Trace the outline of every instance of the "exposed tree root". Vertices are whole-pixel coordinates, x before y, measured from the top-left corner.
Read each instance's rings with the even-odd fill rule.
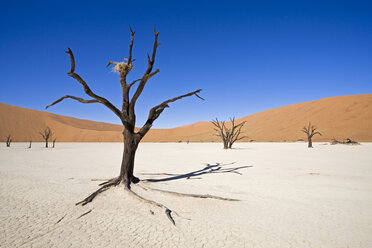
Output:
[[[99,184],[99,186],[107,185],[108,184],[119,181],[118,183],[120,183],[121,178],[117,177],[115,178],[110,179],[105,182]],[[96,179],[97,181],[100,179]]]
[[[108,181],[101,184],[100,183],[100,187],[102,184],[103,186],[83,200],[75,204],[75,205],[79,205],[81,204],[83,206],[92,201],[98,194],[103,192],[110,188],[110,187],[118,185],[121,181],[121,178],[115,178],[115,180],[112,179]]]
[[[90,180],[93,181],[106,181],[104,182],[99,184],[99,186],[101,186],[114,182],[121,179],[119,178],[121,177],[114,177],[116,178],[109,179],[105,179],[95,178]],[[131,179],[131,183],[136,184],[141,181],[140,180],[140,179],[134,176],[132,176]]]
[[[178,196],[182,197],[186,197],[201,198],[206,199],[206,198],[219,200],[230,201],[240,201],[239,199],[229,198],[206,194],[192,194],[176,192],[147,187],[145,187],[142,185],[137,185],[141,188],[147,191],[148,190],[160,192]],[[172,224],[176,226],[175,221],[172,216],[172,213],[178,214],[170,209],[166,206],[160,203],[147,199],[133,191],[130,186],[130,182],[123,182],[124,188],[129,194],[142,201],[148,204],[164,209],[166,215]],[[80,205],[84,206],[90,202],[99,194],[105,191],[111,187],[116,186],[122,182],[122,177],[116,177],[99,184],[100,188],[96,191],[80,202],[76,203],[76,205]],[[79,218],[91,212],[91,210],[78,217]],[[101,181],[104,179],[94,179],[94,181]],[[141,181],[138,178],[132,178],[132,180],[138,179],[139,180],[135,182]],[[150,213],[154,214],[153,213],[150,209]]]
[[[182,197],[186,197],[201,198],[205,198],[221,200],[228,201],[241,201],[238,199],[230,198],[226,198],[218,196],[216,196],[208,194],[203,195],[201,194],[193,194],[183,193],[171,191],[164,190],[147,187],[146,187],[139,185],[142,188],[146,190],[158,191],[159,192],[166,193]]]
[[[135,192],[133,191],[129,188],[125,187],[125,190],[130,194],[136,198],[142,201],[151,205],[153,205],[157,207],[165,209],[165,213],[168,218],[173,225],[175,225],[175,222],[171,214],[173,211],[169,209],[169,208],[162,204],[145,198],[139,195]]]
[[[67,214],[66,214],[58,220],[55,224],[57,224],[61,222],[63,220]]]
[[[77,219],[78,219],[90,213],[92,210],[90,210],[80,215]]]

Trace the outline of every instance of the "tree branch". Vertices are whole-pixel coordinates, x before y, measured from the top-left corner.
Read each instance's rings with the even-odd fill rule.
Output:
[[[152,126],[153,122],[158,118],[165,108],[168,108],[169,106],[168,104],[189,96],[195,95],[201,91],[201,89],[194,91],[177,97],[167,100],[160,104],[150,109],[149,113],[148,118],[145,124],[138,132],[138,133],[141,139],[148,131],[149,131]]]
[[[316,133],[317,127],[315,125],[311,125],[311,122],[309,122],[308,126],[306,129],[305,125],[301,131],[307,134],[308,138],[309,139],[310,139],[315,135],[317,134],[322,135],[321,133],[317,131]]]
[[[317,134],[319,134],[321,136],[323,135],[319,132],[316,132],[312,134],[311,137],[312,137]]]
[[[160,71],[158,70],[157,70],[152,73],[151,74],[155,60],[157,48],[160,44],[157,42],[159,33],[154,28],[154,34],[155,36],[152,54],[152,55],[151,59],[149,55],[148,56],[148,67],[146,71],[141,79],[139,84],[131,100],[130,99],[129,110],[129,118],[134,119],[135,121],[135,117],[134,110],[135,104],[138,98],[141,94],[148,80],[149,79],[157,73]]]
[[[109,61],[106,67],[109,67],[111,64],[116,65],[117,65],[117,62],[111,61]]]
[[[71,62],[71,66],[70,70],[67,74],[71,77],[78,81],[83,87],[86,94],[97,100],[97,102],[98,102],[104,105],[117,115],[125,126],[129,128],[131,127],[129,120],[126,116],[122,114],[120,110],[115,107],[111,102],[104,98],[95,94],[89,87],[87,83],[76,73],[75,72],[75,61],[74,56],[70,48],[67,49],[69,50],[65,52],[69,55]]]
[[[66,95],[62,97],[51,104],[45,107],[47,109],[52,106],[58,103],[67,98],[70,98],[78,101],[84,103],[98,103],[99,101],[95,99],[87,100],[77,97],[69,95]]]
[[[131,42],[129,47],[129,51],[128,64],[133,64],[131,63],[135,60],[132,60],[132,51],[134,40],[135,30],[134,32],[130,26],[129,26],[131,34]]]
[[[211,123],[218,129],[213,129],[219,133],[217,134],[215,135],[221,137],[221,138],[224,143],[227,142],[227,135],[226,130],[225,121],[219,121],[217,117],[216,119],[211,121]]]
[[[244,125],[246,122],[247,121],[243,121],[243,122],[235,126],[233,123],[233,128],[231,140],[231,145],[235,142],[244,138],[248,136],[239,137],[241,133],[241,130]]]
[[[147,80],[149,79],[159,72],[161,71],[158,69],[157,68],[154,72],[150,73]]]
[[[136,82],[140,81],[142,79],[137,79],[133,81],[129,84],[129,88],[133,86]]]
[[[309,133],[306,127],[303,127],[303,129],[301,131],[307,134],[309,134]]]

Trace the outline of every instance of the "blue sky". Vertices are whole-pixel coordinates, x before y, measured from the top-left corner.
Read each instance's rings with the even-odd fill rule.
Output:
[[[135,64],[130,78],[134,79],[143,73],[146,67],[146,53],[152,50],[154,26],[160,33],[159,38],[160,45],[155,66],[161,72],[149,82],[136,106],[138,127],[144,122],[151,107],[169,98],[201,88],[205,102],[195,98],[187,98],[172,104],[155,123],[154,127],[167,128],[188,124],[198,121],[208,121],[216,117],[227,120],[229,116],[241,117],[276,107],[333,96],[372,93],[372,3],[368,1],[220,1],[99,1],[2,1],[0,13],[0,102],[12,105],[41,110],[47,105],[65,94],[86,97],[81,86],[66,74],[70,66],[69,58],[64,52],[68,46],[74,52],[76,60],[76,72],[82,76],[96,93],[109,99],[120,107],[121,92],[117,74],[106,68],[107,60],[120,61],[128,55],[128,46],[130,39],[129,24],[136,30],[134,49]],[[90,120],[119,123],[118,118],[101,104],[82,104],[69,99],[48,109],[49,112]]]

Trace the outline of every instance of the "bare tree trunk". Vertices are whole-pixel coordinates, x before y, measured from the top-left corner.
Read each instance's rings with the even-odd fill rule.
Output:
[[[32,143],[32,141],[30,141],[28,149],[29,148],[30,150]]]
[[[225,149],[232,148],[230,147],[229,147],[227,138],[226,140],[223,140],[224,148]],[[231,145],[232,145],[232,144],[231,143]]]
[[[308,137],[308,148],[313,148],[312,144],[312,140],[311,137]]]
[[[56,140],[55,138],[53,141],[53,148],[55,148],[55,144]]]
[[[46,146],[44,147],[48,148],[48,139],[46,139],[45,142],[46,142]]]
[[[122,181],[125,186],[125,187],[130,188],[130,184],[131,182],[136,183],[140,180],[134,176],[133,173],[134,168],[135,154],[138,147],[139,142],[135,133],[133,133],[125,129],[124,134],[124,148],[122,161],[120,173],[119,177]]]
[[[10,147],[10,145],[12,141],[11,135],[10,134],[5,138],[7,139],[6,142],[6,146],[9,147]]]

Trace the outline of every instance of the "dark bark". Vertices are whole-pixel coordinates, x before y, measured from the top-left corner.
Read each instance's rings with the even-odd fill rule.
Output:
[[[319,132],[315,130],[317,130],[317,127],[313,125],[312,126],[310,122],[309,121],[308,127],[304,126],[302,130],[302,132],[303,132],[307,135],[308,143],[308,148],[313,148],[312,143],[312,137],[317,134],[319,135],[323,135]]]
[[[56,140],[55,138],[53,141],[53,148],[55,148],[55,144]]]
[[[52,136],[52,132],[50,128],[48,127],[47,127],[41,132],[40,133],[40,134],[43,138],[45,141],[45,145],[46,143],[45,147],[48,148],[48,143],[50,138],[51,140]]]
[[[10,147],[10,145],[12,141],[12,139],[10,133],[7,137],[6,135],[6,147]]]
[[[32,145],[32,141],[30,141],[28,149],[29,148],[30,149]]]
[[[246,122],[246,121],[242,122],[238,124],[235,123],[235,118],[230,118],[231,126],[231,128],[228,128],[225,123],[225,121],[219,121],[216,117],[216,119],[211,121],[211,123],[217,128],[213,129],[218,133],[214,135],[221,137],[223,143],[224,149],[232,149],[232,145],[237,141],[246,137],[248,136],[240,136],[242,132],[241,131],[242,128]]]
[[[130,184],[132,183],[136,183],[140,180],[138,178],[134,177],[133,173],[134,169],[135,156],[139,141],[136,134],[131,132],[127,130],[126,130],[122,133],[124,133],[124,148],[121,166],[119,177],[125,186],[125,187],[130,188]]]
[[[312,139],[310,138],[308,138],[308,148],[313,148],[312,143]]]

